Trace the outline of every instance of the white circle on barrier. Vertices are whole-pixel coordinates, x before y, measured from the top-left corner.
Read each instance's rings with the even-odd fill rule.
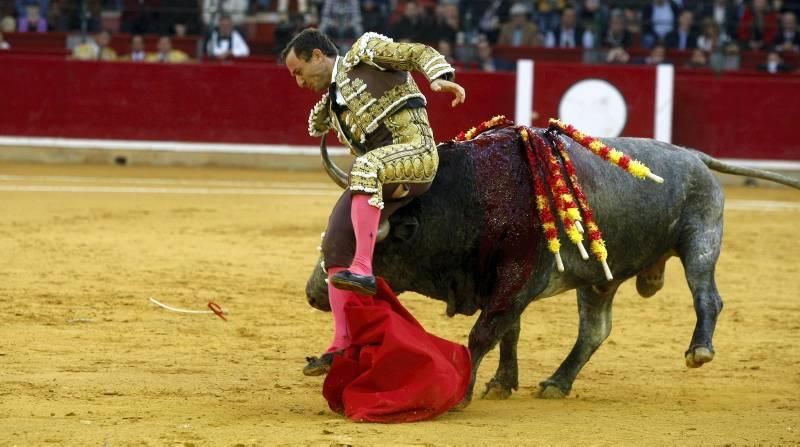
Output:
[[[627,119],[627,107],[625,99],[616,87],[607,81],[599,79],[586,79],[573,84],[562,96],[559,106],[559,119],[566,124],[571,124],[586,134],[597,137],[615,137],[620,135],[625,126]]]

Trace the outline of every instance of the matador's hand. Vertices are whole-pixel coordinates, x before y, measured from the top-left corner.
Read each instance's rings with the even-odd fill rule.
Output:
[[[464,102],[466,95],[464,88],[458,84],[453,82],[442,79],[435,79],[431,84],[431,89],[435,92],[448,92],[452,93],[455,97],[451,104],[452,104],[452,108]]]

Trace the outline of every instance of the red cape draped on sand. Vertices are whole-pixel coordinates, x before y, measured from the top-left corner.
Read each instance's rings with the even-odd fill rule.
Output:
[[[345,307],[352,344],[342,355],[335,355],[333,363],[323,385],[323,395],[327,400],[331,409],[356,421],[389,423],[410,422],[433,418],[452,408],[464,398],[471,375],[471,363],[470,354],[466,347],[437,337],[427,332],[400,303],[390,287],[382,278],[378,278],[378,288],[375,297],[359,296],[361,304]]]

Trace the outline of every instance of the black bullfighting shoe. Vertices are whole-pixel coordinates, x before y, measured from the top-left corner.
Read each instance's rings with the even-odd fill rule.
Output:
[[[327,374],[331,367],[333,359],[333,353],[326,353],[318,357],[306,357],[307,363],[303,370],[303,374],[307,376],[317,376]]]
[[[361,275],[353,273],[348,270],[343,270],[333,275],[330,282],[338,289],[352,291],[362,295],[372,296],[376,294],[376,281],[374,276],[370,275]]]

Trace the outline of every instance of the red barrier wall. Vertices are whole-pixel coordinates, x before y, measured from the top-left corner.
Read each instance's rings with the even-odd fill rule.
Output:
[[[299,89],[284,67],[268,63],[202,64],[171,65],[67,61],[60,58],[0,54],[0,135],[200,142],[315,145],[319,142],[307,136],[307,115],[318,96]],[[800,76],[716,75],[679,70],[675,77],[673,141],[724,157],[800,160],[800,127],[795,123],[800,95]],[[617,86],[628,103],[628,122],[623,132],[627,136],[652,136],[654,75],[651,67],[591,66],[540,62],[536,64],[534,108],[540,115],[537,125],[544,125],[548,117],[556,115],[561,94],[576,80],[587,77],[605,78]],[[429,111],[437,140],[443,141],[495,114],[514,115],[515,75],[511,73],[460,72],[457,78],[467,90],[467,103],[455,109],[450,109],[450,96],[430,92],[424,79],[417,78],[429,101]]]

